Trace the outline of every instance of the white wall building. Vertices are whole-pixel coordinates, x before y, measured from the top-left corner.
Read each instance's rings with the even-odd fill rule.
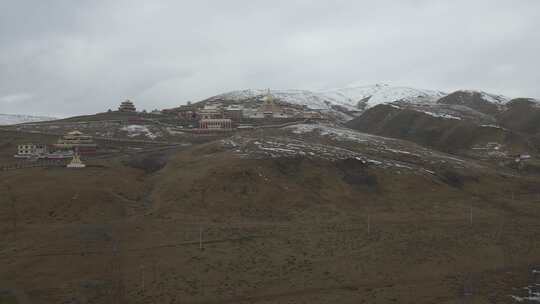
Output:
[[[47,153],[47,149],[46,145],[42,144],[37,144],[27,143],[29,144],[24,144],[18,145],[17,156],[24,157],[39,156]]]

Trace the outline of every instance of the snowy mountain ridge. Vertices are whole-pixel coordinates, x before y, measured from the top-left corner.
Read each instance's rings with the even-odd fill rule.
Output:
[[[407,87],[392,86],[385,84],[377,84],[366,86],[349,86],[341,88],[322,90],[300,90],[296,89],[274,90],[269,90],[276,98],[285,102],[293,104],[304,105],[312,109],[329,109],[333,106],[340,106],[353,111],[365,110],[380,104],[395,102],[418,103],[434,103],[440,98],[448,94],[438,91],[411,88]],[[260,96],[266,94],[267,90],[261,89],[245,89],[221,94],[210,98],[209,101],[214,100],[226,99],[239,101]]]
[[[377,105],[394,102],[417,103],[435,103],[438,99],[447,95],[447,93],[438,91],[397,86],[393,86],[386,84],[375,84],[377,85],[361,86],[347,86],[347,87],[321,91],[318,92],[320,93],[337,100],[347,101],[361,108],[367,109]]]
[[[0,114],[0,125],[13,125],[22,123],[46,121],[55,120],[56,118],[40,116],[23,115],[19,114]]]

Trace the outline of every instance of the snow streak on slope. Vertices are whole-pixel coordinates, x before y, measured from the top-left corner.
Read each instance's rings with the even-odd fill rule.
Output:
[[[278,99],[284,102],[295,104],[304,105],[312,109],[329,109],[333,106],[340,106],[352,111],[363,110],[382,103],[399,102],[422,103],[432,103],[447,94],[437,91],[425,90],[403,87],[396,87],[383,84],[368,86],[351,86],[343,88],[316,91],[300,90],[271,90],[271,93]],[[209,99],[210,100],[226,99],[239,101],[265,95],[267,90],[248,89],[248,90],[235,91],[216,96]]]
[[[477,164],[405,141],[367,134],[344,128],[334,124],[319,123],[317,124],[298,124],[285,127],[280,131],[269,134],[265,132],[238,134],[222,141],[223,146],[243,158],[259,159],[300,157],[304,158],[328,160],[333,161],[347,159],[355,159],[375,167],[393,169],[399,174],[404,170],[423,175],[435,175],[434,169],[444,165],[459,169],[470,168],[479,168]]]
[[[55,118],[47,117],[32,116],[26,115],[3,114],[2,114],[0,114],[0,125],[11,125],[23,123],[44,121],[55,120]]]
[[[119,130],[127,132],[127,136],[130,137],[145,136],[151,139],[155,139],[162,134],[155,134],[151,132],[148,126],[140,125],[127,125]]]

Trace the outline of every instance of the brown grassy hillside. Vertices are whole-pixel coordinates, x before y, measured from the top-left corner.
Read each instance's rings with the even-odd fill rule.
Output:
[[[507,110],[498,115],[498,119],[501,123],[505,127],[531,136],[531,141],[539,150],[540,146],[540,123],[540,107],[538,103],[524,98],[519,99],[515,99],[509,102]]]
[[[494,115],[500,112],[504,108],[500,103],[492,102],[487,99],[495,99],[499,96],[491,96],[489,97],[484,95],[485,93],[473,91],[457,91],[443,97],[436,102],[440,104],[455,105],[460,105],[465,106],[472,109],[488,115]]]
[[[469,150],[475,145],[480,145],[492,142],[497,142],[508,145],[510,150],[515,151],[527,150],[528,143],[526,139],[517,133],[507,129],[484,126],[467,120],[449,119],[432,116],[422,112],[409,109],[400,109],[387,105],[380,105],[366,111],[363,115],[347,123],[348,127],[364,132],[408,140],[443,151],[454,153],[459,153]]]
[[[433,165],[428,157],[424,160],[431,173],[399,166],[422,165],[419,159],[399,158],[401,165],[389,168],[352,158],[324,159],[308,155],[267,157],[246,153],[238,138],[232,138],[236,145],[220,141],[196,146],[176,153],[160,171],[144,170],[140,160],[113,159],[88,161],[92,167],[81,170],[37,169],[1,172],[0,221],[0,257],[3,266],[0,272],[0,299],[17,299],[18,303],[338,303],[456,303],[462,299],[465,287],[475,286],[469,303],[504,303],[515,290],[527,285],[529,266],[539,262],[540,249],[533,240],[540,238],[537,179],[480,165],[474,166]],[[277,142],[271,130],[240,135],[244,137],[255,136],[262,142]],[[363,154],[365,146],[349,144],[346,148]],[[316,141],[315,134],[297,135],[308,143]],[[325,139],[328,148],[339,143]]]

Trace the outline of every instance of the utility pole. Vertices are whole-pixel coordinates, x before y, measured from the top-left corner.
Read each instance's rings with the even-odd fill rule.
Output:
[[[116,266],[116,261],[117,249],[116,242],[113,238],[112,242],[111,263],[111,268],[110,266],[111,272],[112,281],[111,294],[111,303],[119,304],[119,298],[118,293],[119,287],[117,269],[116,271],[117,264]]]
[[[123,299],[124,295],[124,284],[123,279],[122,262],[122,258],[120,252],[120,248],[117,240],[114,240],[113,245],[113,268],[116,275],[116,282],[114,299],[114,303],[120,304],[125,302]]]
[[[370,216],[368,213],[367,222],[367,227],[368,235],[370,235],[371,227],[370,220]]]
[[[466,304],[471,302],[473,297],[473,279],[471,275],[469,274],[465,279],[463,289],[463,304]]]
[[[495,242],[498,242],[500,237],[501,237],[502,232],[504,224],[504,218],[501,218],[498,226],[497,229],[495,236]]]
[[[12,195],[11,199],[12,203],[13,215],[13,220],[14,238],[14,242],[15,252],[17,255],[18,247],[18,233],[17,235],[18,224],[16,203],[14,198]]]
[[[142,265],[140,266],[141,270],[141,288],[143,295],[145,291],[145,280],[144,265]]]
[[[154,287],[157,281],[157,263],[155,259],[155,257],[152,261],[152,265],[153,281],[153,282]]]
[[[199,233],[199,245],[201,251],[203,249],[202,244],[202,226],[200,226]]]

